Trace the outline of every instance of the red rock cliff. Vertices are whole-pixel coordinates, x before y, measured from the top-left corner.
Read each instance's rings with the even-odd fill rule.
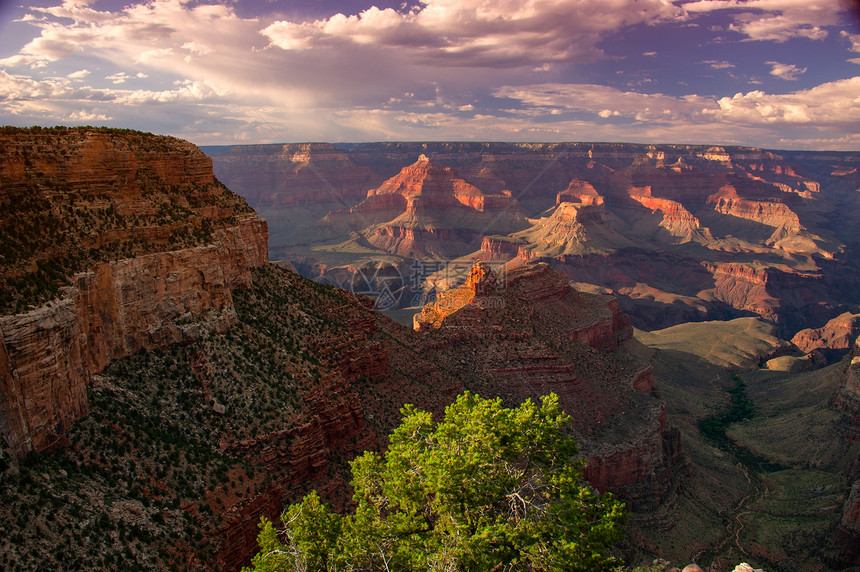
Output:
[[[0,317],[0,420],[5,449],[16,459],[31,450],[40,451],[52,446],[70,423],[87,412],[86,387],[91,375],[102,370],[110,361],[137,351],[200,338],[208,329],[222,330],[236,321],[230,292],[250,282],[250,268],[267,263],[267,225],[213,177],[210,159],[188,142],[131,132],[79,130],[5,133],[0,141],[13,157],[0,167],[5,201],[19,192],[38,192],[44,200],[31,202],[31,211],[20,211],[16,215],[48,218],[73,211],[78,226],[67,228],[67,242],[40,249],[37,237],[30,252],[18,252],[18,260],[5,260],[0,275],[10,280],[28,272],[24,254],[59,266],[65,254],[108,243],[117,247],[91,254],[85,271],[70,273],[52,301]],[[141,229],[166,240],[140,244]],[[88,225],[82,222],[104,212],[116,213]],[[75,204],[76,211],[61,210],[66,203]],[[177,205],[170,213],[157,205]]]
[[[663,406],[652,394],[652,373],[650,367],[636,358],[619,359],[616,353],[627,355],[625,345],[632,336],[632,326],[613,298],[582,293],[572,289],[564,275],[544,264],[510,268],[477,262],[464,285],[440,293],[435,303],[427,305],[415,319],[415,329],[425,333],[428,352],[439,363],[445,363],[470,383],[466,387],[484,395],[497,395],[514,403],[551,392],[558,394],[563,409],[573,417],[573,429],[584,457],[588,460],[587,478],[596,488],[612,491],[636,511],[649,511],[659,506],[676,484],[683,464],[678,431],[668,424]]]

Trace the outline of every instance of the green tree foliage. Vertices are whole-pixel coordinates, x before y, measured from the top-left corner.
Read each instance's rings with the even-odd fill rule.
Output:
[[[538,405],[529,400],[514,409],[503,408],[499,399],[487,400],[466,392],[446,409],[444,421],[435,424],[430,414],[408,405],[401,409],[405,419],[391,435],[389,451],[383,456],[369,451],[352,462],[355,513],[345,517],[331,512],[314,492],[283,514],[284,530],[278,533],[271,522],[263,520],[258,540],[261,550],[252,562],[254,570],[422,570],[540,570],[593,571],[610,569],[617,563],[605,553],[619,538],[626,515],[622,505],[608,494],[601,496],[584,481],[575,441],[564,429],[571,419],[560,410],[556,395],[545,396]]]

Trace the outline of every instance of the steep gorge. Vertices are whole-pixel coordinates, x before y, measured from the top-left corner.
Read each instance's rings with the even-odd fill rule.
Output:
[[[689,320],[718,319],[755,313],[779,324],[782,335],[791,336],[800,329],[820,326],[843,311],[855,311],[852,293],[860,284],[860,272],[851,253],[857,237],[846,231],[860,221],[855,189],[856,153],[798,153],[736,147],[586,143],[435,143],[341,144],[333,146],[347,164],[331,177],[346,181],[346,173],[369,168],[380,182],[376,187],[351,187],[340,194],[346,203],[359,196],[348,208],[341,206],[322,223],[273,250],[273,257],[290,259],[311,278],[337,283],[342,268],[360,266],[364,261],[382,259],[403,268],[416,261],[441,260],[467,266],[477,259],[544,261],[565,272],[572,281],[584,287],[615,294],[639,328],[659,328]],[[505,197],[516,202],[526,218],[522,227],[512,224],[472,224],[481,218],[434,207],[425,198],[389,204],[381,200],[383,182],[423,157],[436,167],[455,170],[460,183],[474,189],[470,194]],[[680,259],[693,268],[698,288],[667,282],[661,269],[667,261]],[[382,218],[369,217],[364,225],[344,224],[344,214],[364,200],[361,212],[373,210]],[[309,166],[319,153],[318,175],[329,178],[323,162],[332,150],[309,148]],[[232,162],[215,155],[216,173],[238,178]],[[768,275],[768,279],[751,286],[749,274]],[[601,273],[575,271],[575,267],[606,267]],[[516,222],[502,211],[488,220]],[[279,168],[272,154],[265,178]],[[373,230],[361,236],[354,232],[369,227]],[[241,154],[243,147],[234,147],[229,153]],[[638,267],[634,275],[627,272],[633,263]]]
[[[0,317],[4,399],[0,406],[0,425],[7,454],[18,460],[31,450],[42,451],[57,441],[72,422],[87,412],[86,385],[112,361],[144,348],[157,348],[202,337],[209,330],[222,331],[236,322],[230,293],[236,288],[250,284],[250,269],[267,263],[266,224],[212,176],[210,159],[185,141],[142,134],[60,129],[3,132],[0,142],[10,157],[0,172],[5,210],[12,211],[2,226],[6,252],[0,272],[7,284],[17,284],[39,271],[39,265],[52,265],[56,270],[43,291],[33,290],[26,310]],[[64,239],[46,243],[39,234],[55,219]],[[26,194],[25,207],[14,204],[20,194]],[[38,305],[39,300],[54,291],[57,297]],[[26,209],[26,205],[37,205],[44,210]],[[83,224],[94,217],[98,224]]]
[[[628,352],[633,327],[613,299],[572,291],[564,276],[544,265],[511,270],[510,281],[482,291],[490,305],[453,309],[441,330],[416,333],[379,315],[359,296],[314,283],[266,264],[266,224],[206,171],[207,158],[181,141],[136,133],[80,129],[4,133],[29,170],[5,171],[5,188],[47,198],[18,209],[3,236],[11,245],[36,220],[67,219],[67,239],[60,247],[38,246],[6,262],[2,276],[9,281],[37,275],[32,291],[8,302],[15,310],[0,317],[1,428],[3,436],[0,524],[11,533],[0,540],[1,565],[16,567],[61,566],[53,546],[68,546],[66,567],[161,567],[181,561],[187,569],[236,569],[250,558],[260,515],[275,518],[283,506],[314,486],[337,505],[345,503],[347,461],[362,450],[382,448],[404,402],[438,413],[463,389],[505,397],[511,404],[555,390],[577,419],[575,430],[596,488],[615,491],[636,512],[654,511],[670,495],[685,472],[678,436],[653,393],[649,366]],[[457,203],[477,212],[495,208],[483,197],[466,196]],[[62,505],[64,510],[44,515],[41,507]],[[48,263],[57,271],[49,276],[39,270]],[[485,360],[475,360],[478,348],[487,348]],[[32,144],[45,136],[52,147]],[[179,171],[191,164],[188,180]]]

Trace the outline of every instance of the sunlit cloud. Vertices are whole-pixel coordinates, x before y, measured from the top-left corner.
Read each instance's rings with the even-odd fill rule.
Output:
[[[270,46],[290,51],[298,51],[335,45],[345,42],[379,48],[404,50],[428,65],[485,66],[542,66],[552,62],[594,60],[604,55],[596,44],[607,33],[629,25],[682,19],[683,11],[670,3],[660,0],[608,0],[600,2],[570,2],[566,0],[535,0],[528,2],[509,0],[491,3],[480,0],[427,0],[407,13],[372,7],[356,15],[337,14],[327,19],[308,22],[276,21],[262,30],[262,34],[269,38]]]
[[[750,41],[767,41],[784,42],[792,38],[807,38],[813,40],[821,40],[827,37],[828,31],[824,28],[838,23],[842,7],[839,2],[832,0],[697,0],[683,4],[684,10],[692,14],[731,10],[733,21],[727,29],[743,35]]]
[[[785,64],[773,61],[768,61],[764,63],[773,66],[769,74],[785,80],[795,80],[802,74],[806,73],[807,69],[806,67],[800,68],[793,64]]]
[[[713,69],[725,69],[734,68],[735,65],[727,61],[721,60],[723,61],[717,60],[705,60],[700,63],[706,64]]]
[[[54,7],[28,7],[16,25],[33,29],[30,38],[0,54],[0,117],[15,123],[105,122],[111,125],[157,129],[200,142],[419,139],[584,139],[689,141],[768,145],[795,137],[816,147],[852,141],[846,131],[860,129],[851,89],[857,89],[856,78],[832,77],[813,84],[812,64],[781,51],[789,44],[823,40],[843,46],[839,62],[860,60],[859,36],[838,29],[838,3],[809,0],[705,0],[690,2],[662,0],[610,0],[595,2],[560,0],[429,0],[395,10],[363,4],[355,13],[288,18],[282,15],[247,17],[231,2],[212,4],[182,0],[131,0],[122,8],[106,12],[105,3],[59,0]],[[657,45],[623,46],[629,30],[667,33],[700,25],[695,20],[705,15],[720,23],[718,32],[699,26],[703,46],[708,33],[714,47],[688,57],[695,76],[678,77],[672,92],[664,77],[651,73],[673,59]],[[740,58],[720,49],[723,42],[774,41],[767,56]],[[701,77],[712,78],[711,90],[702,89]],[[627,50],[622,56],[610,50],[617,43]],[[793,93],[776,93],[784,86],[795,87]]]
[[[846,80],[826,83],[813,88],[788,94],[769,94],[758,90],[718,99],[696,95],[677,97],[658,94],[627,92],[601,85],[546,84],[526,86],[508,86],[497,89],[494,94],[499,97],[517,100],[529,110],[546,110],[561,107],[572,112],[590,112],[603,118],[618,117],[641,122],[646,121],[689,123],[714,122],[763,125],[794,124],[827,129],[860,129],[860,106],[858,102],[860,91],[860,76]]]

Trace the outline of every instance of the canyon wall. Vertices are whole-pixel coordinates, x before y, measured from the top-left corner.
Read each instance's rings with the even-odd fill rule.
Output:
[[[5,132],[0,143],[12,158],[0,167],[4,207],[17,219],[62,220],[63,239],[41,247],[39,236],[21,236],[30,226],[4,226],[2,238],[28,242],[5,258],[0,275],[9,285],[26,278],[43,264],[61,268],[51,283],[58,293],[51,299],[40,304],[40,294],[21,300],[27,309],[0,316],[0,424],[4,449],[15,460],[28,452],[45,450],[55,444],[74,420],[87,413],[86,388],[92,374],[99,372],[111,361],[144,349],[200,339],[207,331],[227,329],[236,319],[231,297],[232,289],[250,284],[250,269],[267,263],[267,224],[248,209],[246,204],[213,178],[210,159],[188,142],[138,133],[79,129]],[[29,193],[29,210],[14,211],[14,202],[23,193]],[[82,252],[89,253],[74,264],[67,261]],[[143,244],[139,238],[145,234],[153,239]],[[164,205],[175,206],[169,215]],[[86,268],[75,272],[75,264]]]
[[[572,288],[564,275],[545,264],[501,267],[477,262],[463,285],[440,292],[438,298],[414,317],[414,328],[426,337],[426,355],[456,371],[470,389],[484,395],[499,396],[512,404],[554,391],[564,411],[572,416],[572,429],[587,464],[584,476],[600,491],[611,491],[635,512],[651,512],[663,502],[686,473],[679,432],[668,420],[663,404],[653,396],[653,373],[651,367],[628,349],[634,329],[614,298],[580,292]]]
[[[840,568],[860,565],[860,457],[857,457],[848,477],[854,481],[842,509],[842,515],[833,538],[833,545],[836,549],[836,559]],[[843,377],[843,382],[833,402],[835,407],[845,413],[847,420],[846,435],[854,441],[860,441],[860,338],[857,339],[847,359],[847,365]]]
[[[272,247],[273,257],[291,260],[306,268],[336,272],[336,267],[359,266],[362,259],[395,256],[407,267],[412,260],[501,260],[544,261],[565,272],[570,280],[594,290],[613,293],[639,329],[658,329],[689,320],[733,318],[754,313],[779,324],[781,335],[791,336],[802,328],[818,327],[846,310],[855,311],[853,294],[860,285],[860,271],[852,253],[858,246],[855,229],[860,219],[860,203],[856,198],[856,154],[769,151],[742,147],[592,143],[427,143],[314,144],[302,147],[302,169],[316,168],[316,177],[329,180],[345,202],[328,215],[296,215],[319,201],[309,196],[287,207],[264,212],[278,237],[293,232]],[[276,170],[300,193],[294,157],[272,147],[265,163],[255,163],[240,176],[236,157],[260,152],[258,147],[234,147],[213,158],[220,177],[244,178],[250,198],[260,192],[252,187],[259,168],[259,188],[267,187]],[[439,171],[454,170],[458,181],[444,196],[419,183],[426,173],[415,167],[428,160]],[[368,188],[375,199],[408,177],[413,185],[399,190],[415,199],[392,205],[366,199]],[[669,281],[662,267],[668,259],[683,260],[696,280]],[[301,182],[309,189],[319,187],[319,180]],[[516,218],[514,203],[527,219]],[[464,209],[451,207],[457,200]]]

